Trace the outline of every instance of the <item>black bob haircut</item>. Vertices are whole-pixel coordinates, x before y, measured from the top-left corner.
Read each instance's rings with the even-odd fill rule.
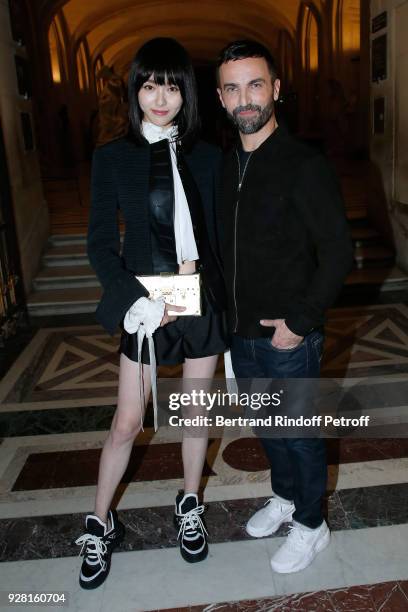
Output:
[[[200,122],[198,108],[196,80],[190,56],[182,45],[172,38],[158,37],[146,42],[138,51],[131,65],[128,82],[129,114],[131,129],[131,134],[136,141],[140,143],[144,142],[142,131],[142,122],[143,116],[138,100],[138,93],[145,82],[152,76],[155,82],[159,85],[167,83],[175,85],[179,88],[183,101],[183,105],[175,119],[175,124],[178,129],[178,142],[186,149],[190,148],[196,139],[200,128]]]
[[[267,64],[272,80],[278,79],[278,71],[276,63],[270,51],[263,45],[257,41],[247,40],[238,40],[230,43],[221,50],[217,60],[217,76],[218,74],[218,70],[221,65],[230,61],[233,61],[250,58],[264,58]]]

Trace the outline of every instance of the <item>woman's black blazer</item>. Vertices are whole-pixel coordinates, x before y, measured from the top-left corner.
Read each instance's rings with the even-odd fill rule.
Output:
[[[153,269],[150,240],[149,205],[150,148],[148,144],[138,144],[128,138],[121,138],[96,149],[93,158],[91,188],[91,205],[87,243],[88,257],[103,288],[103,294],[96,312],[96,318],[110,334],[114,334],[130,306],[139,298],[148,294],[144,286],[136,279],[134,275],[153,274]],[[199,190],[205,215],[209,239],[214,253],[219,253],[216,224],[216,202],[218,198],[218,181],[221,152],[215,147],[200,140],[184,158]],[[125,235],[121,253],[118,213],[119,208],[125,225]]]

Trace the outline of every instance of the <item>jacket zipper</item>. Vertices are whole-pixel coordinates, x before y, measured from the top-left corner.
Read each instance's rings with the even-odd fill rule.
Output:
[[[239,155],[236,149],[236,154],[238,162],[238,180],[237,199],[235,211],[234,232],[234,270],[233,285],[233,289],[235,312],[235,319],[234,334],[237,330],[238,326],[238,315],[236,295],[236,288],[237,266],[237,229],[238,219],[239,197],[244,179],[248,164],[253,152],[250,153],[244,167],[243,172],[241,177],[241,167]]]

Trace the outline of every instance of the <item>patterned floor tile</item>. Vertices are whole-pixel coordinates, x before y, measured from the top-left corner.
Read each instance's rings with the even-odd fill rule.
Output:
[[[86,486],[95,484],[97,479],[101,449],[75,450],[75,451],[33,453],[29,455],[13,487],[13,491],[35,490]],[[183,468],[181,456],[181,445],[177,443],[168,443],[166,444],[138,445],[133,447],[128,467],[121,481],[123,483],[160,480],[169,480],[183,477]],[[213,471],[206,462],[203,471],[203,477],[214,475]]]
[[[163,609],[156,612],[192,612],[296,612],[406,612],[408,608],[408,600],[405,595],[401,582],[396,581],[369,585],[355,586],[347,588],[290,595],[254,600],[248,600],[236,602],[231,602],[173,609]]]
[[[70,556],[75,554],[75,548],[71,542],[83,531],[84,514],[66,514],[16,518],[0,520],[0,561],[8,561]],[[328,503],[328,522],[333,532],[406,524],[408,520],[405,501],[401,504],[401,508],[390,512],[387,505],[388,498],[394,500],[408,498],[408,484],[379,487],[364,487],[350,491],[348,497],[343,501],[341,493]],[[119,511],[119,515],[127,529],[127,537],[120,550],[127,551],[142,550],[172,547],[178,545],[173,523],[174,506],[139,508]],[[210,543],[224,543],[251,539],[245,531],[245,526],[250,516],[262,506],[269,498],[244,498],[232,500],[218,501],[206,503],[205,519],[210,533]],[[271,538],[276,538],[286,535],[288,531],[288,525],[284,524]],[[358,509],[353,513],[352,504],[357,498],[358,508],[364,508],[364,513]],[[377,504],[372,503],[373,498],[377,500]]]
[[[118,336],[110,337],[98,326],[41,329],[35,336],[0,384],[0,399],[4,412],[11,406],[15,408],[27,406],[33,408],[65,407],[92,405],[92,399],[97,404],[107,405],[115,403],[118,373]],[[408,373],[408,308],[402,304],[390,304],[330,310],[326,333],[325,354],[323,364],[323,376],[334,378],[383,376]],[[171,377],[180,375],[180,368],[161,368],[161,376]],[[222,363],[216,375],[222,376]]]

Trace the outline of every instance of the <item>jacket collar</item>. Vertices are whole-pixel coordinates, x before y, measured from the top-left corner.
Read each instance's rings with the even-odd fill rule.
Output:
[[[258,148],[254,150],[254,154],[260,151],[272,153],[276,152],[280,147],[280,146],[288,137],[288,132],[286,128],[283,124],[279,124],[277,128],[273,131],[271,135],[269,136],[260,144]],[[241,143],[239,141],[237,144],[237,150],[241,147]]]

